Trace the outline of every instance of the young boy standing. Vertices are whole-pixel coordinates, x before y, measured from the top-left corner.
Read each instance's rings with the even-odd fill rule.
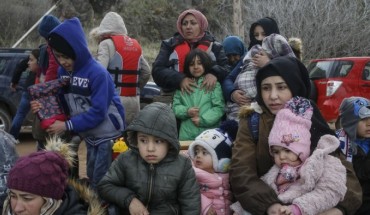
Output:
[[[62,99],[68,108],[66,108],[70,116],[69,120],[65,121],[56,121],[48,127],[47,132],[53,134],[60,134],[66,131],[72,131],[77,133],[85,139],[87,150],[87,174],[90,180],[93,189],[106,172],[111,163],[111,146],[110,142],[121,135],[124,129],[124,109],[120,102],[119,98],[115,92],[113,82],[109,74],[105,68],[93,58],[89,51],[87,43],[82,26],[78,18],[72,18],[65,21],[53,30],[48,37],[48,43],[51,47],[57,61],[60,66],[58,70],[58,77],[64,79],[70,79],[70,84],[61,90]],[[39,104],[31,104],[34,112],[41,108]]]
[[[354,169],[362,187],[363,197],[362,205],[356,213],[356,215],[364,215],[370,213],[370,100],[360,97],[350,97],[343,100],[339,110],[340,114],[339,118],[341,123],[342,128],[336,131],[340,141],[340,146],[348,161],[352,161]]]
[[[131,149],[119,155],[114,161],[106,174],[98,185],[98,192],[102,199],[110,203],[117,205],[121,210],[119,214],[164,214],[173,215],[177,214],[188,215],[200,214],[200,193],[190,159],[182,155],[179,155],[180,145],[178,140],[178,136],[175,116],[170,107],[164,103],[154,102],[140,111],[124,132],[125,141]]]

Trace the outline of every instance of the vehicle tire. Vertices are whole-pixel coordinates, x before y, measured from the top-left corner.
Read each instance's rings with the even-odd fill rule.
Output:
[[[310,97],[309,95],[310,100],[311,100],[316,103],[317,103],[318,96],[317,95],[317,90],[315,84],[311,79],[310,81],[311,88],[310,93]]]
[[[5,107],[0,106],[0,129],[5,130],[7,132],[9,132],[11,125],[11,116],[7,110],[5,109],[3,108]]]

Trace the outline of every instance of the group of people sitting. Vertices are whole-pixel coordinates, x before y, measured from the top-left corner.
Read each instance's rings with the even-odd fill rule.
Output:
[[[119,96],[137,96],[138,74],[126,80],[124,76],[139,68],[126,67],[124,50],[140,50],[127,35],[119,38],[98,28],[102,54],[103,42],[116,48],[106,66],[94,59],[88,49],[82,26],[77,18],[67,19],[48,34],[47,40],[59,65],[58,77],[69,84],[60,86],[58,93],[68,112],[66,120],[55,119],[45,130],[52,135],[59,135],[65,132],[75,132],[85,140],[87,148],[87,173],[90,180],[89,187],[67,177],[76,152],[59,138],[51,138],[44,149],[18,159],[14,165],[7,165],[9,172],[5,180],[8,190],[4,203],[3,214],[141,214],[207,214],[299,215],[308,214],[335,215],[355,214],[360,215],[369,213],[369,153],[370,101],[360,97],[352,97],[344,100],[340,109],[340,118],[343,128],[338,131],[338,137],[328,126],[316,105],[309,100],[310,82],[306,67],[296,56],[286,39],[280,35],[275,20],[266,17],[252,24],[250,31],[250,44],[248,53],[240,43],[229,51],[226,39],[225,48],[207,31],[208,25],[206,17],[198,10],[190,9],[181,13],[177,21],[177,34],[162,42],[158,56],[153,64],[152,75],[155,82],[162,90],[161,95],[172,99],[171,105],[155,102],[137,112],[128,124],[125,119],[126,104],[122,105]],[[112,162],[110,141],[122,135],[130,150],[121,154]],[[30,102],[32,111],[36,113],[46,107],[36,99]],[[187,152],[180,152],[180,140],[192,140]],[[141,63],[141,51],[136,54],[136,66]],[[2,138],[14,141],[14,137],[4,134]],[[115,13],[110,12],[108,16],[115,17]],[[125,45],[117,46],[123,40]]]

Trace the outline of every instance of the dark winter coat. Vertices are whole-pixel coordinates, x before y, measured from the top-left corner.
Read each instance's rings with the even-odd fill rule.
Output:
[[[154,80],[157,85],[161,87],[163,91],[167,92],[171,92],[175,90],[180,88],[181,81],[185,78],[185,75],[173,69],[174,62],[170,62],[169,58],[171,54],[174,50],[176,46],[185,42],[183,37],[177,32],[173,37],[163,41],[162,42],[158,56],[153,64],[152,75]],[[222,83],[224,79],[227,75],[229,71],[227,67],[228,63],[228,59],[221,44],[215,40],[215,37],[208,32],[206,32],[204,37],[196,44],[192,48],[196,48],[198,44],[204,41],[213,42],[211,51],[215,57],[215,64],[212,68],[210,73],[216,76],[218,81]]]
[[[190,159],[182,155],[179,155],[180,145],[177,138],[176,119],[170,107],[162,103],[156,102],[146,106],[132,122],[125,131],[125,139],[129,144],[130,150],[119,155],[117,159],[113,162],[107,173],[98,184],[98,190],[99,194],[104,200],[117,205],[121,208],[121,214],[128,214],[128,208],[133,198],[140,200],[147,208],[151,215],[163,214],[170,215],[180,214],[185,215],[191,215],[200,214],[200,191]],[[156,164],[150,164],[143,160],[138,151],[136,135],[138,131],[164,139],[170,143],[169,151],[164,159]]]

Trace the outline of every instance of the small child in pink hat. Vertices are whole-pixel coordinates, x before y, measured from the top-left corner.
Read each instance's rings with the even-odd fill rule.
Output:
[[[310,130],[312,122],[311,121],[313,110],[309,100],[301,97],[294,97],[286,103],[285,107],[278,112],[268,139],[270,148],[270,153],[274,160],[275,164],[261,179],[273,189],[274,189],[281,202],[273,205],[267,212],[269,215],[276,214],[309,215],[318,214],[335,206],[343,199],[347,190],[346,183],[346,170],[339,159],[331,155],[339,146],[339,141],[334,135],[325,135],[320,138],[317,148],[311,153],[310,149],[311,141],[311,135]],[[235,206],[239,206],[237,202]]]

